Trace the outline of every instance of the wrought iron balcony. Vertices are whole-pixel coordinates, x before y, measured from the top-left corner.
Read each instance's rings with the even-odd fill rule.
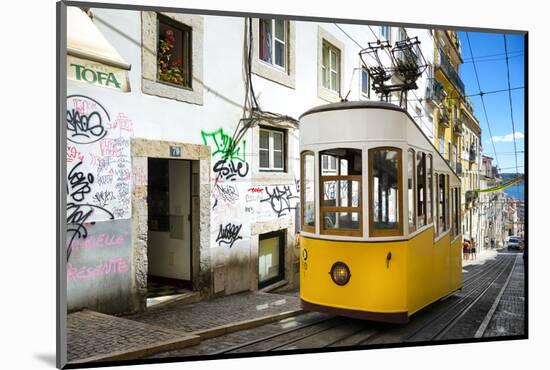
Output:
[[[440,50],[439,55],[439,60],[437,66],[441,68],[448,77],[451,82],[455,85],[463,97],[465,94],[465,86],[458,73],[454,67],[451,63],[448,57],[444,54],[442,50]]]
[[[462,163],[460,163],[460,161],[457,163],[456,164],[455,171],[458,176],[462,176]]]
[[[439,109],[439,124],[440,124],[448,128],[450,127],[450,113],[448,108],[444,107],[443,107]]]
[[[469,153],[469,162],[474,162],[476,161],[477,153],[475,146],[472,145],[470,148]]]
[[[462,127],[462,121],[460,120],[456,120],[456,118],[453,124],[453,133],[456,135],[461,135],[463,130]]]
[[[434,78],[430,78],[427,82],[426,96],[426,100],[437,104],[443,102],[445,95],[444,86]]]

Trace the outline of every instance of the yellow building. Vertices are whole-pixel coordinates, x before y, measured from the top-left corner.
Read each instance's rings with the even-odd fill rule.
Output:
[[[434,114],[435,118],[434,143],[445,159],[462,179],[462,213],[463,233],[466,238],[478,238],[477,228],[479,215],[474,207],[475,201],[465,196],[468,190],[479,188],[479,174],[480,142],[481,130],[478,122],[473,113],[473,109],[469,99],[465,95],[465,89],[463,81],[459,78],[459,67],[463,62],[460,41],[455,31],[435,30],[434,35],[434,77],[433,90],[435,107]]]

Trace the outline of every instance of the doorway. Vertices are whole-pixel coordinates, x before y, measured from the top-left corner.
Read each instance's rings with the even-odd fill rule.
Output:
[[[192,206],[191,195],[192,161],[180,159],[154,158],[148,158],[147,203],[148,213],[147,264],[147,294],[148,306],[150,300],[158,301],[159,297],[170,297],[188,293],[192,288],[192,275],[191,222]]]

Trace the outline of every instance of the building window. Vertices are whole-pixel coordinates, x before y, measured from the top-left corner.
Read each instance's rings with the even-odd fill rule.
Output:
[[[426,220],[427,218],[426,224],[432,223],[432,203],[433,181],[433,174],[432,172],[433,168],[432,163],[433,159],[431,154],[428,154],[426,162],[426,177],[427,181],[426,192]]]
[[[284,171],[286,159],[285,150],[285,135],[284,131],[262,128],[260,128],[259,134],[260,138],[259,143],[259,155],[260,171]]]
[[[408,215],[408,221],[409,233],[416,230],[416,221],[415,198],[415,154],[413,149],[409,149],[407,153],[407,175]]]
[[[439,139],[439,150],[442,157],[444,157],[445,151],[445,140],[444,136],[441,136]]]
[[[265,62],[283,69],[287,68],[286,67],[287,43],[287,22],[280,19],[259,19],[260,49],[260,59]]]
[[[361,92],[362,96],[369,98],[370,98],[370,77],[366,68],[362,66],[361,71]]]
[[[355,149],[344,149],[336,148],[320,152],[321,159],[325,155],[329,157],[334,157],[337,163],[337,172],[333,175],[325,175],[321,174],[319,182],[320,186],[321,198],[320,206],[321,224],[321,233],[326,234],[356,236],[362,236],[362,202],[361,197],[362,185],[362,154],[361,150]]]
[[[384,38],[389,42],[391,42],[391,27],[389,26],[380,26],[380,36]]]
[[[168,83],[181,87],[191,87],[191,57],[192,53],[191,46],[191,28],[187,26],[174,21],[167,17],[160,14],[158,16],[157,72],[157,81]]]
[[[325,88],[335,92],[340,92],[340,50],[326,41],[324,41],[322,48],[322,86]]]
[[[314,172],[315,174],[314,165],[314,153],[309,151],[302,153],[301,158],[301,186],[302,220],[302,230],[310,232],[315,232],[315,203]]]
[[[422,152],[418,152],[416,157],[417,191],[416,195],[417,205],[417,215],[418,227],[423,227],[426,223],[426,163],[426,155]]]
[[[141,53],[141,84],[142,92],[146,94],[201,105],[203,104],[203,68],[202,64],[203,44],[203,16],[174,13],[161,13],[145,11],[141,13],[141,40],[142,44]]]
[[[258,286],[260,289],[276,282],[284,278],[284,260],[285,240],[286,232],[282,230],[259,235],[258,268]]]
[[[403,225],[401,221],[402,207],[402,197],[401,193],[402,187],[402,168],[401,149],[388,147],[369,149],[369,235],[374,237],[383,236],[398,236],[403,234]]]

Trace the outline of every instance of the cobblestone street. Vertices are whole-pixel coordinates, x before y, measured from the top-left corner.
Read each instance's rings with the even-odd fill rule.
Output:
[[[176,302],[122,318],[86,311],[69,315],[69,357],[72,362],[102,361],[118,359],[163,358],[302,349],[389,344],[429,340],[470,339],[478,337],[519,336],[524,335],[524,265],[520,253],[495,253],[463,266],[463,289],[415,314],[407,325],[383,324],[313,312],[301,312],[298,289],[275,293],[244,293],[191,304]]]

